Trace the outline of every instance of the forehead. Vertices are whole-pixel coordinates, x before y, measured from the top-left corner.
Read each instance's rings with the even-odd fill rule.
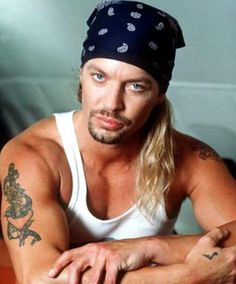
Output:
[[[144,70],[134,65],[124,62],[112,59],[102,58],[95,58],[97,59],[92,59],[87,62],[86,63],[82,68],[88,71],[96,71],[101,72],[109,76],[118,76],[123,77],[128,79],[126,80],[135,80],[137,79],[152,82],[153,84],[157,83],[151,75]]]

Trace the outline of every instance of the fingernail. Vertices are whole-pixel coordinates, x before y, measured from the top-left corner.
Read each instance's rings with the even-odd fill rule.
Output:
[[[54,277],[56,273],[55,268],[54,270],[53,268],[49,270],[48,273],[48,277]]]

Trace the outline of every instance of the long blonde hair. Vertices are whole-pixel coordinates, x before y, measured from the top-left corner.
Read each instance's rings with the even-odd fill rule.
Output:
[[[174,151],[174,145],[171,118],[171,107],[167,98],[165,97],[162,103],[154,109],[147,124],[148,128],[145,135],[143,146],[136,164],[138,169],[137,173],[136,186],[139,199],[137,203],[142,212],[149,217],[153,216],[158,205],[163,199],[165,194],[170,188],[173,183],[175,174]]]

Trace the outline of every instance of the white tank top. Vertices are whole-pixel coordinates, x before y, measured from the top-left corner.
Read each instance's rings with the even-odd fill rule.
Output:
[[[172,234],[173,229],[176,219],[168,219],[165,210],[164,202],[157,207],[155,218],[150,221],[142,214],[136,204],[119,216],[111,219],[103,220],[99,219],[92,214],[89,210],[87,202],[87,188],[83,164],[76,137],[73,121],[73,111],[71,112],[56,114],[55,113],[56,123],[70,168],[72,176],[72,194],[66,212],[70,233],[70,244],[81,244],[98,241],[113,239],[121,239],[155,235],[167,235]]]

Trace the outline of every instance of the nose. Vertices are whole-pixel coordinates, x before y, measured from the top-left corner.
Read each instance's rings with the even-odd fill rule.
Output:
[[[107,109],[111,110],[112,111],[119,111],[124,109],[124,93],[123,88],[120,84],[116,83],[117,84],[111,84],[111,85],[104,95],[103,100],[103,106]]]

